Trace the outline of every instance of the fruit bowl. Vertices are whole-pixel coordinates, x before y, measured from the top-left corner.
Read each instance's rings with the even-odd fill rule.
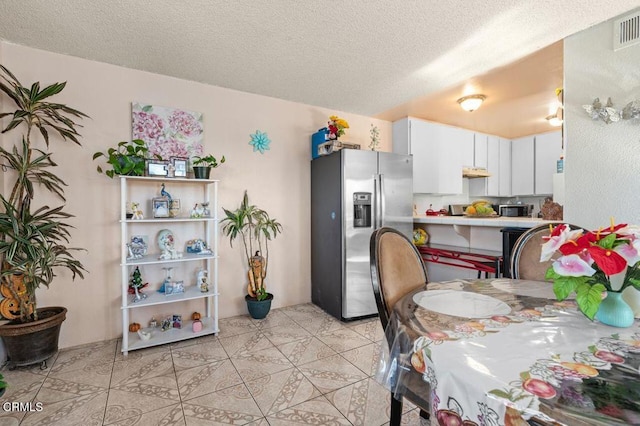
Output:
[[[464,216],[467,217],[485,218],[490,217],[498,217],[498,214],[494,211],[493,211],[489,213],[482,213],[470,214],[464,213]]]

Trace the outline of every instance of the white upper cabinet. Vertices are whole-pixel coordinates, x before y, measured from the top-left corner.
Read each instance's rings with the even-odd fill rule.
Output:
[[[500,138],[492,135],[488,135],[487,140],[487,156],[486,154],[487,162],[486,167],[491,176],[487,178],[487,196],[500,196],[499,187],[501,173],[500,166],[501,157],[500,159]]]
[[[507,146],[507,150],[503,157],[501,154],[501,140],[498,136],[475,133],[475,167],[479,167],[486,168],[490,175],[488,178],[479,178],[469,179],[469,194],[472,196],[509,196],[508,192],[500,193],[500,184],[503,178],[508,180],[508,186],[505,187],[505,191],[510,191],[510,176],[511,172],[510,155],[510,146]],[[507,163],[503,168],[502,164],[505,160]],[[510,141],[505,142],[510,143]]]
[[[553,194],[553,176],[556,172],[557,161],[562,154],[562,137],[561,130],[547,133],[536,135],[535,140],[535,185],[534,189],[536,195],[549,195]]]
[[[478,133],[474,133],[474,162],[473,166],[477,168],[483,168],[488,169],[488,138],[493,137],[486,134]]]
[[[562,139],[560,130],[552,132],[519,138],[512,142],[512,196],[529,195],[551,195],[553,191],[553,175],[556,170],[556,162],[562,153]]]
[[[414,193],[453,194],[459,194],[463,192],[462,175],[463,156],[459,155],[467,148],[473,147],[473,132],[467,130],[411,118],[404,118],[393,123],[393,152],[413,155],[413,183]]]
[[[527,136],[513,140],[511,149],[512,153],[512,196],[529,195],[534,194],[534,146],[535,136]]]
[[[511,180],[512,171],[511,166],[512,166],[511,159],[511,151],[512,141],[507,139],[499,138],[499,188],[498,195],[502,197],[507,197],[512,195]]]

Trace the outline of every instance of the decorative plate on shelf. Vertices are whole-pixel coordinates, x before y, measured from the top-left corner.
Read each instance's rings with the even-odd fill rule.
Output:
[[[171,248],[175,248],[175,241],[174,236],[172,231],[167,229],[162,229],[164,230],[159,231],[157,238],[158,248],[159,246],[160,251],[165,251]]]

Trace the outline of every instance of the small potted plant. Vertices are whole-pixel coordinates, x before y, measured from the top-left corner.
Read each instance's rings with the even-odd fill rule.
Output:
[[[116,148],[109,148],[106,152],[96,152],[93,156],[93,160],[103,157],[107,158],[107,163],[113,169],[104,171],[106,175],[112,178],[116,175],[135,176],[143,176],[145,173],[145,159],[147,159],[149,151],[144,141],[140,139],[135,139],[131,141],[122,141],[118,143]],[[103,173],[102,167],[98,164],[97,169],[98,173]],[[155,154],[154,158],[160,160],[163,158]]]
[[[554,228],[541,249],[541,261],[549,261],[557,251],[560,254],[546,272],[545,278],[554,282],[554,292],[558,300],[562,301],[575,291],[578,308],[591,320],[595,318],[605,324],[620,327],[628,327],[634,323],[634,312],[622,297],[622,291],[631,285],[640,291],[640,228],[623,224],[614,226],[613,222],[609,227],[587,232],[581,229],[572,230],[569,225],[561,224]]]
[[[193,158],[193,167],[194,175],[196,179],[209,179],[211,168],[217,168],[218,166],[226,161],[224,155],[219,161],[212,155],[206,155],[208,156],[201,157],[197,156]]]
[[[240,207],[232,211],[223,208],[226,216],[222,221],[224,235],[229,237],[230,245],[233,246],[233,241],[240,237],[242,241],[246,263],[249,269],[248,276],[247,294],[245,298],[250,315],[255,319],[263,319],[269,312],[273,295],[267,292],[265,284],[269,255],[268,243],[282,232],[282,225],[275,219],[271,218],[267,212],[249,203],[246,190]]]

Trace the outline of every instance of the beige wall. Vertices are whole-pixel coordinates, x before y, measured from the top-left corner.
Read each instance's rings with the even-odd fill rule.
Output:
[[[239,204],[244,189],[248,189],[251,201],[265,209],[283,224],[284,232],[271,246],[271,261],[267,281],[270,291],[275,294],[274,307],[310,302],[310,164],[310,135],[325,125],[328,116],[337,113],[352,125],[344,140],[368,146],[371,122],[381,128],[382,150],[391,150],[391,123],[370,118],[197,83],[42,51],[7,43],[0,43],[1,60],[25,85],[37,80],[45,84],[57,81],[68,81],[67,88],[55,99],[89,114],[92,118],[83,122],[83,149],[54,140],[51,148],[59,165],[58,173],[67,183],[68,211],[76,215],[72,245],[86,248],[88,252],[79,256],[89,272],[85,279],[73,283],[64,271],[49,289],[39,290],[39,306],[62,305],[70,309],[61,334],[61,347],[119,337],[121,333],[120,282],[119,186],[117,181],[96,173],[92,154],[131,138],[131,102],[136,101],[203,112],[205,128],[205,152],[226,156],[228,162],[214,172],[221,181],[219,196],[221,207],[234,208]],[[227,240],[220,237],[220,318],[247,313],[244,301],[245,274],[239,245],[230,250]],[[175,304],[168,307],[136,313],[135,320],[146,323],[152,314],[177,313],[188,314],[202,305]],[[270,150],[263,155],[252,152],[249,135],[258,130],[267,132],[272,141]],[[16,142],[16,134],[4,138],[6,146]]]
[[[625,120],[607,125],[602,121],[593,121],[585,112],[581,105],[593,103],[594,98],[599,98],[604,104],[610,96],[616,108],[622,108],[629,102],[640,99],[640,74],[637,67],[640,62],[640,44],[614,52],[612,48],[613,42],[613,24],[611,20],[566,38],[564,47],[565,93],[565,137],[566,145],[565,178],[566,189],[565,220],[591,229],[607,225],[611,216],[619,223],[640,223],[640,120]]]

